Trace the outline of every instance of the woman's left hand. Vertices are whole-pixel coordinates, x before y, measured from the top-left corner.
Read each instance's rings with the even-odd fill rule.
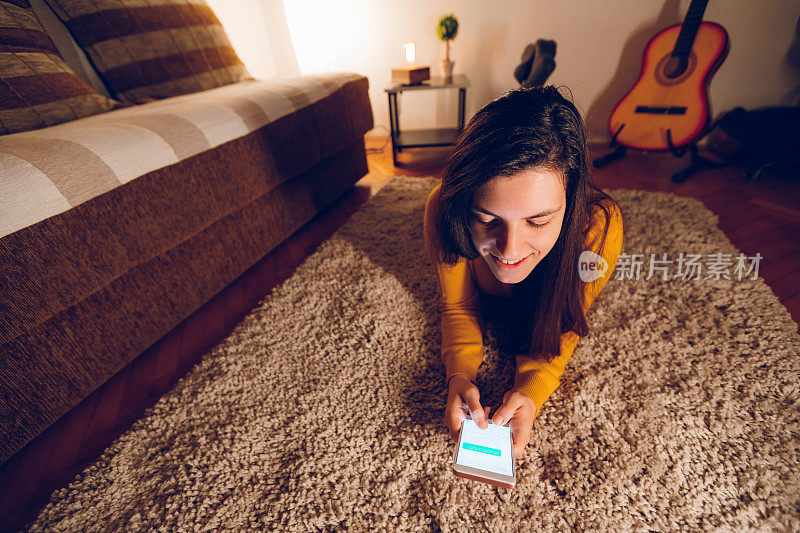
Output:
[[[516,459],[522,457],[525,448],[529,442],[534,418],[535,418],[537,408],[531,398],[519,392],[511,390],[504,395],[502,406],[497,410],[492,418],[492,422],[497,425],[503,425],[506,421],[510,420],[510,426],[512,434],[513,444],[513,454]]]

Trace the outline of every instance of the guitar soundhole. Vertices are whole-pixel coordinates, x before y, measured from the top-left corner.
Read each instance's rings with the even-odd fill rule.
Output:
[[[681,58],[672,56],[668,61],[664,67],[664,72],[667,78],[672,79],[679,77],[686,69],[685,61],[681,60]]]
[[[679,57],[675,57],[670,54],[665,55],[659,62],[656,68],[656,78],[658,82],[664,85],[675,85],[680,83],[690,76],[697,66],[697,57],[693,50],[688,57],[684,61]]]

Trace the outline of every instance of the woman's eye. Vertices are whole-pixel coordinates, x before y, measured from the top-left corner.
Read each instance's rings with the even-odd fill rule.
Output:
[[[484,226],[492,226],[498,223],[499,219],[493,219],[488,221],[484,221],[477,217],[475,217],[480,224]],[[534,222],[529,220],[528,223],[531,226],[535,228],[540,228],[545,226],[549,221],[539,224],[534,223]]]
[[[497,221],[499,219],[492,219],[488,221],[484,221],[479,217],[475,215],[474,218],[477,222],[484,226],[489,226],[494,225]]]

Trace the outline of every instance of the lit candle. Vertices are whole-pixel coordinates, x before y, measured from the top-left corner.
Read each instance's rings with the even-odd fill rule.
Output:
[[[413,65],[415,61],[415,44],[412,40],[412,42],[408,42],[404,43],[404,47],[406,62],[409,66]]]

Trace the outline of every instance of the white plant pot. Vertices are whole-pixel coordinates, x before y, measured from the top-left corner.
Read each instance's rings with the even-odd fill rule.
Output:
[[[440,60],[442,76],[446,81],[452,81],[452,77],[454,62],[446,59]]]

